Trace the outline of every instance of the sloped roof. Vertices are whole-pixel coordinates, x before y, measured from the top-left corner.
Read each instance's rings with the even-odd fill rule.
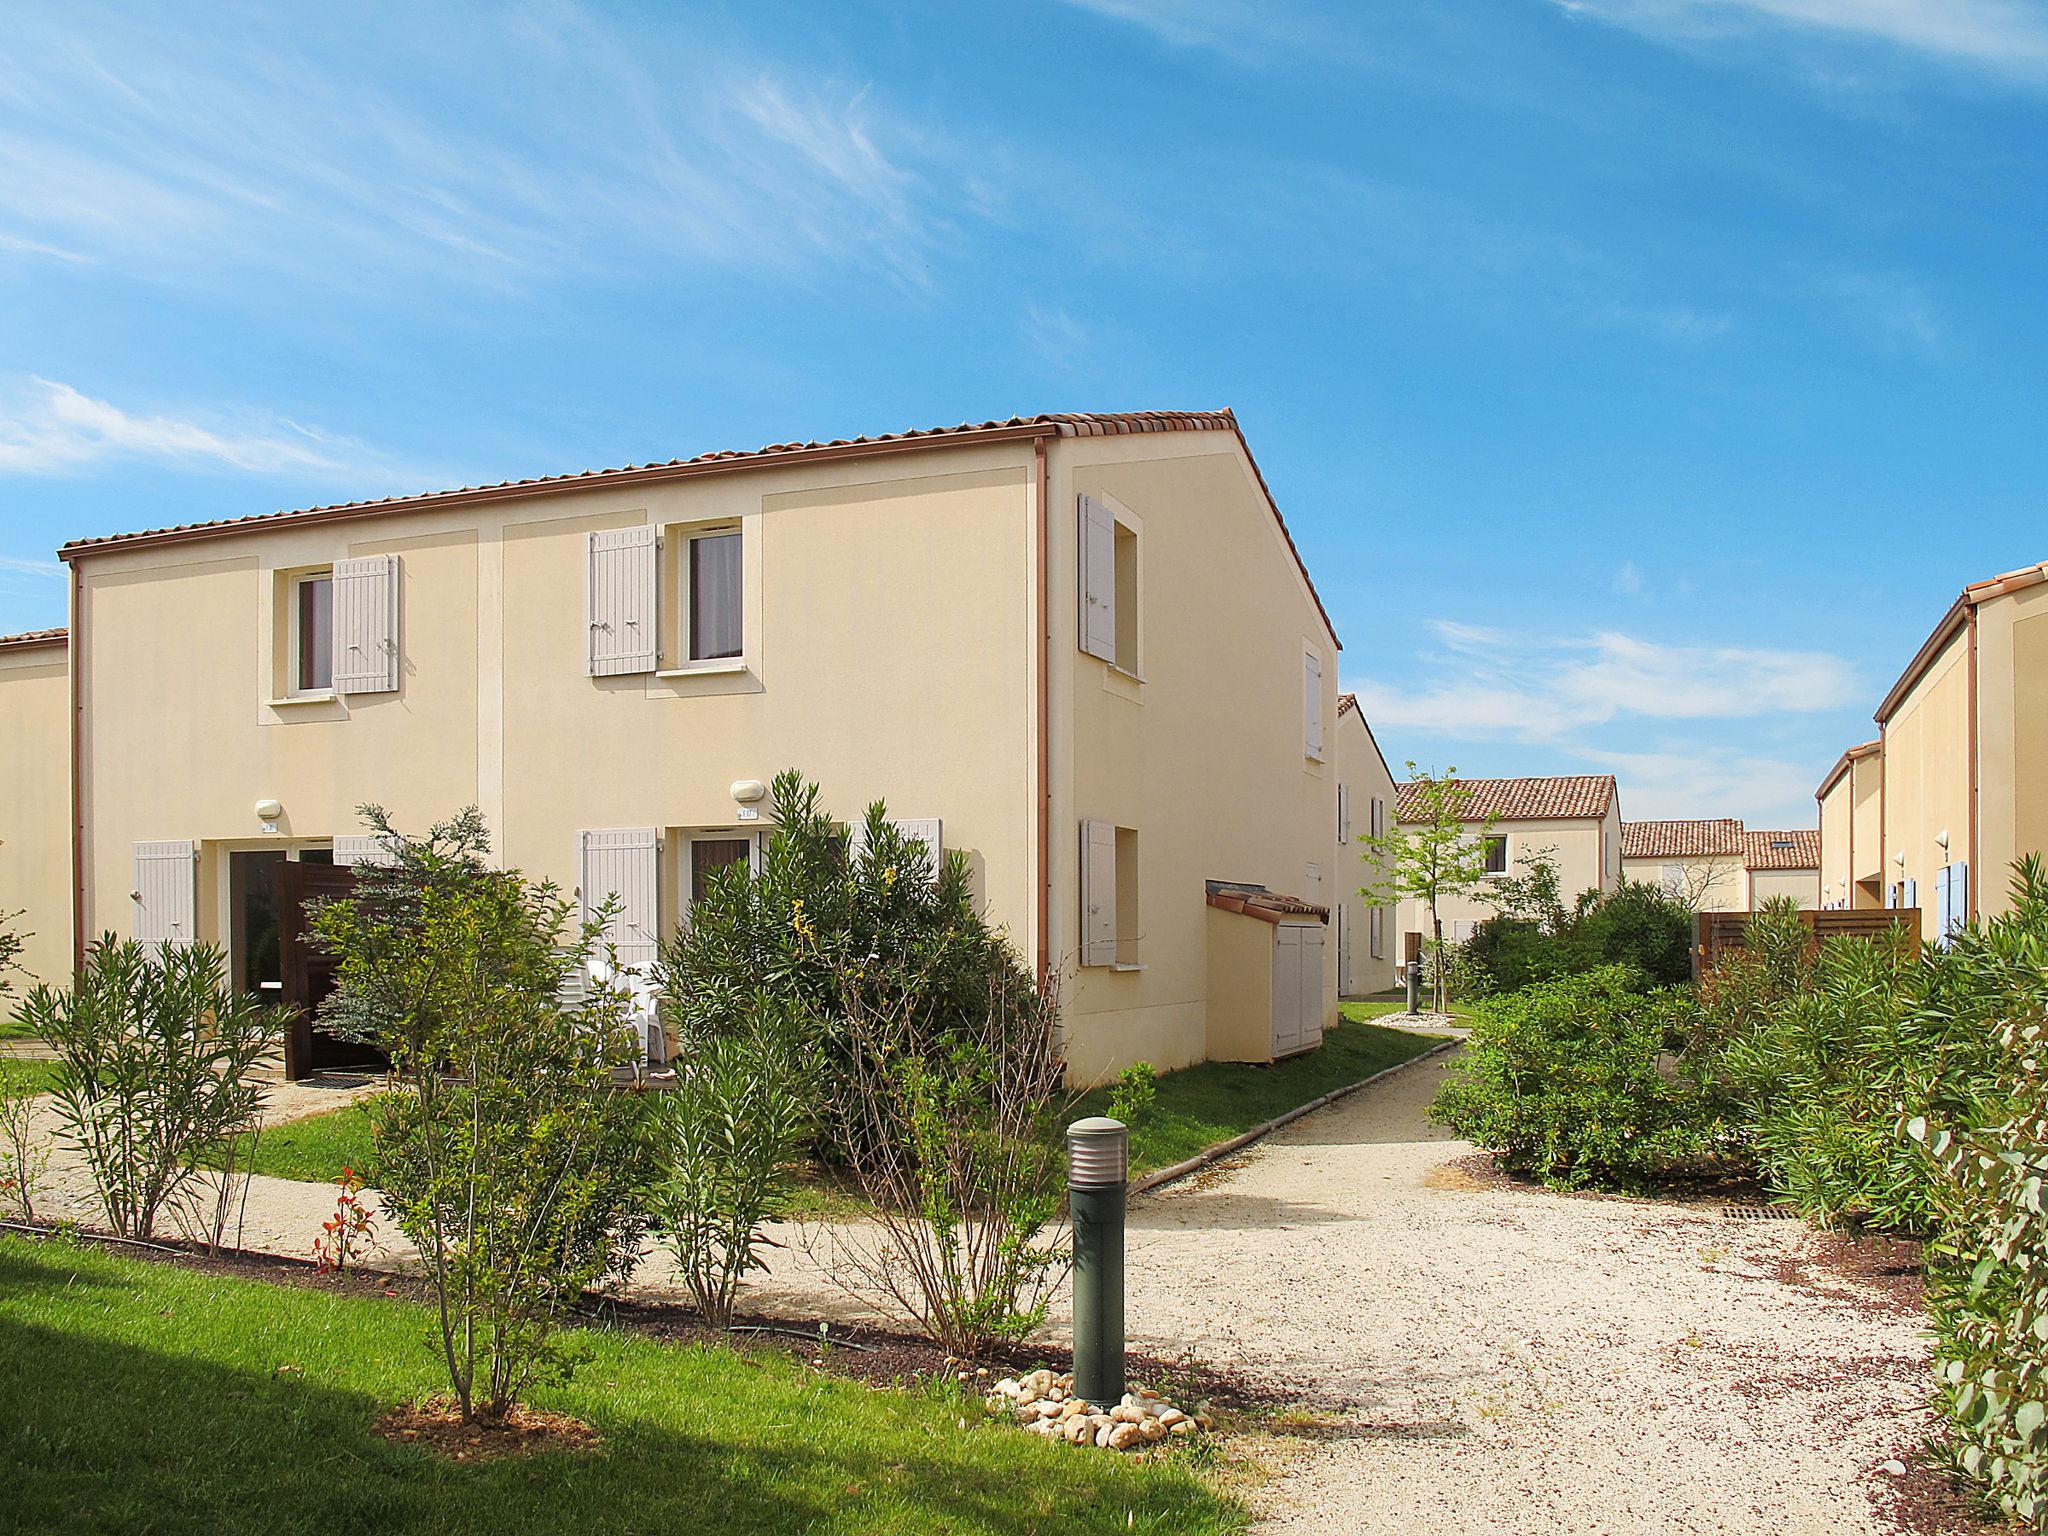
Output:
[[[1875,739],[1849,748],[1839,757],[1824,778],[1816,793],[1816,799],[1824,798],[1832,787],[1852,763],[1878,752],[1882,745],[1881,739]]]
[[[1482,821],[1492,817],[1504,820],[1598,819],[1604,817],[1615,802],[1618,787],[1613,775],[1563,776],[1456,780],[1468,793],[1459,813],[1462,821]],[[1398,819],[1405,821],[1417,819],[1422,815],[1420,787],[1412,781],[1397,786]]]
[[[1697,820],[1624,821],[1621,825],[1622,853],[1624,858],[1708,857],[1722,855],[1741,855],[1744,851],[1742,822],[1735,818]]]
[[[1255,887],[1212,881],[1208,883],[1207,904],[1217,909],[1241,914],[1274,924],[1293,917],[1307,917],[1328,922],[1329,909],[1298,898]]]
[[[1394,782],[1394,776],[1370,723],[1363,714],[1355,693],[1345,692],[1338,695],[1338,717],[1340,721],[1350,714],[1356,714],[1389,782]]]
[[[2048,581],[2048,562],[2041,562],[1967,585],[1948,609],[1879,704],[1873,718],[1882,726],[1903,699],[1965,622],[1969,611],[1987,600]]]
[[[60,627],[0,635],[0,649],[26,649],[45,646],[56,646],[68,643],[68,630]]]
[[[1821,862],[1820,834],[1815,828],[1783,831],[1750,831],[1744,833],[1746,868],[1753,870],[1793,870],[1818,869]]]

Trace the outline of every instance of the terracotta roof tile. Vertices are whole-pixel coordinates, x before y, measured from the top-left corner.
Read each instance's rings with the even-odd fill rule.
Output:
[[[1743,826],[1738,819],[1623,821],[1621,829],[1623,858],[1709,857],[1719,855],[1740,855],[1744,853]]]
[[[1290,917],[1307,917],[1328,923],[1329,909],[1301,899],[1253,886],[1217,881],[1209,881],[1206,900],[1209,906],[1276,924]]]
[[[1490,816],[1505,820],[1599,819],[1614,805],[1617,792],[1616,780],[1611,774],[1494,779],[1462,779],[1457,781],[1468,793],[1460,813],[1463,821],[1483,821]],[[1420,789],[1413,781],[1397,785],[1398,818],[1407,822],[1420,816]]]
[[[0,649],[27,649],[36,647],[61,645],[68,643],[68,630],[60,627],[0,635]]]
[[[1337,714],[1340,719],[1348,713],[1357,710],[1359,706],[1355,693],[1344,692],[1339,694]]]
[[[1744,834],[1746,868],[1753,870],[1795,870],[1818,869],[1820,865],[1820,834],[1815,828],[1785,831],[1751,831]]]

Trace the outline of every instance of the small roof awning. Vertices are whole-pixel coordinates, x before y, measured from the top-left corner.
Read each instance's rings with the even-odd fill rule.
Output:
[[[1270,891],[1264,887],[1242,883],[1211,880],[1206,883],[1208,905],[1223,911],[1238,913],[1274,924],[1296,919],[1308,919],[1328,923],[1329,909],[1295,897]]]

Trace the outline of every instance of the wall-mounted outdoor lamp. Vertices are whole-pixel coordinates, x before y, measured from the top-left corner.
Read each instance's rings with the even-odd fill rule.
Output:
[[[1896,852],[1893,856],[1893,860],[1895,864],[1902,868],[1906,861],[1905,853],[1903,849]]]
[[[273,798],[266,798],[256,802],[253,808],[256,817],[262,824],[266,832],[275,832],[284,809],[281,803]]]
[[[1115,1406],[1125,1394],[1124,1265],[1128,1167],[1128,1130],[1122,1122],[1107,1117],[1087,1117],[1068,1126],[1070,1214],[1074,1246],[1074,1395],[1098,1406]]]
[[[1944,829],[1935,835],[1934,841],[1945,853],[1949,847],[1949,832]]]
[[[735,802],[742,804],[753,804],[764,798],[767,792],[766,786],[759,780],[747,779],[733,782],[730,786],[730,795]]]

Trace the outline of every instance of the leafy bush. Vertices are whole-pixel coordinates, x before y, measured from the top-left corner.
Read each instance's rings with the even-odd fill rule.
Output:
[[[1724,1152],[1730,1133],[1706,1092],[1676,1068],[1670,1053],[1674,1003],[1668,996],[1645,994],[1641,974],[1618,965],[1535,985],[1476,1005],[1463,1069],[1445,1083],[1431,1109],[1432,1119],[1498,1154],[1508,1168],[1565,1188],[1600,1182],[1630,1185],[1707,1163]]]
[[[49,1144],[35,1132],[35,1106],[37,1091],[30,1084],[0,1077],[0,1203],[0,1209],[11,1208],[22,1221],[32,1223],[36,1220],[34,1202],[47,1171],[51,1155]]]
[[[314,917],[319,940],[337,956],[337,990],[326,1013],[387,1051],[400,1088],[373,1101],[374,1169],[388,1217],[415,1246],[438,1303],[436,1347],[464,1419],[498,1419],[535,1380],[566,1378],[574,1363],[555,1336],[560,1316],[588,1286],[629,1269],[637,1253],[648,1152],[646,1094],[614,1088],[614,1070],[636,1057],[628,995],[605,983],[570,986],[600,942],[604,917],[579,925],[558,888],[487,866],[482,818],[471,810],[415,841],[399,835],[376,807],[364,807],[392,860],[365,868],[352,895],[326,904]]]
[[[1965,930],[1937,965],[1925,1010],[1963,1032],[1988,1023],[1994,1048],[1978,1096],[1905,1121],[1903,1132],[1939,1172],[1936,1197],[1943,1231],[1931,1249],[1929,1301],[1937,1343],[1937,1398],[1948,1420],[1946,1448],[1962,1472],[1983,1484],[2006,1512],[2038,1528],[2048,1525],[2048,1223],[2042,1189],[2048,1186],[2048,874],[2037,857],[2020,865],[2011,913]]]
[[[1651,987],[1684,984],[1691,976],[1692,914],[1655,885],[1625,881],[1612,892],[1583,891],[1573,907],[1563,903],[1556,861],[1550,849],[1525,855],[1523,872],[1497,879],[1487,892],[1498,913],[1482,923],[1461,950],[1468,973],[1466,996],[1499,995],[1530,985],[1611,965],[1629,966]]]
[[[729,1328],[738,1286],[750,1271],[764,1267],[762,1226],[787,1200],[812,1129],[816,1102],[816,1075],[807,1021],[765,993],[754,996],[739,1031],[706,1040],[678,1065],[676,1088],[657,1096],[660,1174],[652,1206],[692,1299],[711,1326]]]
[[[1815,945],[1791,902],[1773,902],[1748,922],[1744,948],[1728,952],[1703,981],[1690,1022],[1689,1063],[1727,1096],[1744,1129],[1761,1178],[1774,1193],[1811,1217],[1925,1235],[1939,1219],[1925,1158],[1896,1134],[1900,1115],[1968,1113],[1990,1069],[1991,1031],[1969,1009],[1929,1004],[1945,993],[1957,1002],[1972,989],[1957,986],[1946,956],[1919,963],[1903,936],[1888,942],[1842,937]]]
[[[35,987],[23,1002],[22,1021],[52,1046],[59,1062],[52,1091],[64,1133],[82,1152],[108,1223],[120,1237],[147,1238],[167,1210],[214,1245],[220,1243],[236,1185],[232,1148],[260,1122],[263,1098],[254,1070],[280,1043],[287,1020],[284,1011],[233,991],[226,979],[225,954],[214,946],[147,946],[108,934],[91,944],[72,988]],[[216,1176],[209,1192],[203,1175],[210,1169]]]
[[[822,1028],[827,1097],[842,1092],[853,1066],[847,1019],[883,1005],[902,1030],[895,1046],[943,1060],[957,1031],[978,1034],[991,1014],[1008,1021],[1030,1018],[1035,984],[1004,936],[976,909],[964,859],[950,854],[936,870],[925,845],[901,834],[877,802],[852,833],[820,807],[818,787],[787,770],[773,781],[770,811],[776,826],[757,874],[740,865],[721,873],[691,909],[690,924],[663,946],[654,973],[664,1023],[678,1036],[685,1059],[703,1042],[740,1029],[760,989]],[[820,1122],[834,1157],[847,1150],[832,1140],[841,1122],[829,1116]]]

